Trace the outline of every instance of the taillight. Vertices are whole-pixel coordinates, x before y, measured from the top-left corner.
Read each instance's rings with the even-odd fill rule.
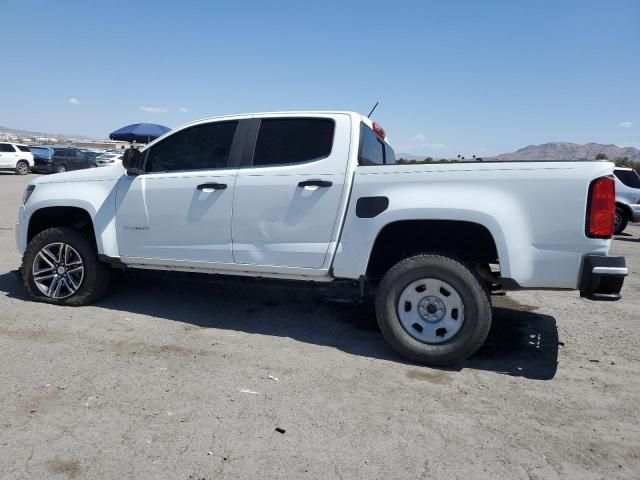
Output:
[[[384,130],[380,125],[375,122],[372,123],[372,128],[375,133],[382,139],[384,140],[386,137],[385,131]]]
[[[587,211],[587,218],[586,233],[588,237],[595,238],[612,238],[614,226],[615,202],[615,182],[612,176],[597,178],[590,184]]]

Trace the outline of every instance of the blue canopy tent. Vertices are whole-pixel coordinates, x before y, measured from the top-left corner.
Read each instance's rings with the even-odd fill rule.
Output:
[[[112,140],[142,143],[149,143],[172,129],[165,126],[151,123],[140,123],[125,126],[109,134],[109,138]]]

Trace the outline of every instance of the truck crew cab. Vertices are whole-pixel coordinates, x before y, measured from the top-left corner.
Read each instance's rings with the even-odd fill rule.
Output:
[[[359,283],[375,293],[376,315],[383,335],[396,350],[413,361],[436,365],[457,363],[473,353],[485,341],[492,319],[489,289],[573,289],[591,300],[617,300],[627,270],[624,258],[608,256],[616,205],[611,162],[483,162],[414,165],[399,165],[380,125],[354,112],[285,112],[238,115],[205,119],[176,128],[140,150],[128,150],[123,165],[40,177],[27,186],[16,229],[17,246],[23,257],[21,272],[27,289],[35,300],[74,306],[89,304],[106,293],[112,266],[285,279],[307,282]]]

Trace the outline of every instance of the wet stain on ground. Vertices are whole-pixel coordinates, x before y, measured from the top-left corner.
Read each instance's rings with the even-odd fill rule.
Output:
[[[112,346],[113,350],[118,354],[141,355],[171,355],[188,357],[195,356],[211,355],[214,353],[207,350],[188,347],[174,344],[154,345],[138,342],[136,343],[118,343]]]
[[[452,380],[450,376],[442,372],[432,372],[421,370],[416,369],[414,370],[409,370],[406,375],[411,379],[424,381],[435,384],[449,384]]]
[[[56,457],[47,462],[47,468],[50,474],[60,474],[65,475],[69,478],[73,478],[77,477],[80,473],[81,469],[80,462],[75,459],[69,459],[67,460]]]
[[[537,310],[541,307],[521,303],[511,297],[507,295],[501,296],[494,296],[492,300],[494,306],[500,308],[514,309],[523,311],[532,312]]]

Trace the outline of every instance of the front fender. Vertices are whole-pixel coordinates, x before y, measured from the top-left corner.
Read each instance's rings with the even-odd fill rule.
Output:
[[[97,246],[98,253],[115,257],[119,256],[117,244],[115,219],[116,193],[117,180],[102,181],[37,183],[36,188],[26,204],[20,211],[16,234],[19,249],[23,251],[23,243],[26,248],[26,240],[30,220],[34,213],[44,208],[53,207],[75,207],[86,211],[92,220]]]

